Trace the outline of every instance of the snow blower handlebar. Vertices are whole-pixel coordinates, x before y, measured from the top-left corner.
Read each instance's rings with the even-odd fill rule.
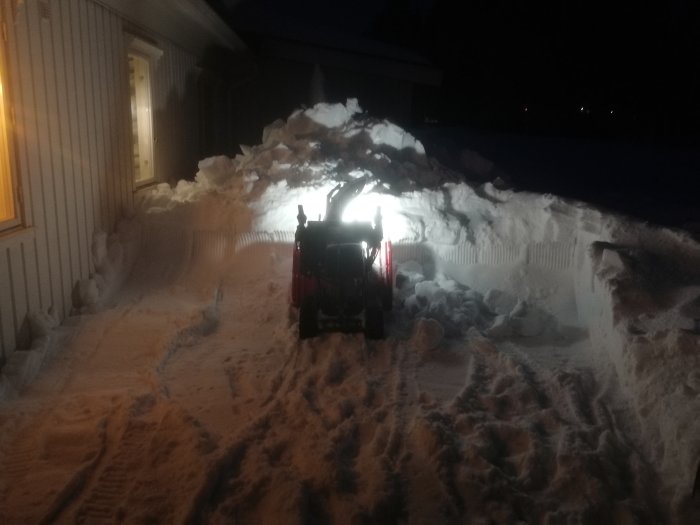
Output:
[[[362,192],[367,182],[367,177],[362,177],[347,183],[338,183],[327,195],[327,203],[325,220],[331,222],[341,222],[343,212],[348,203]]]

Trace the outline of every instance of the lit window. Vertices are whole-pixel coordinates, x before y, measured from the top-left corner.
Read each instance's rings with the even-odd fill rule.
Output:
[[[130,53],[128,57],[131,101],[134,170],[136,183],[144,182],[154,178],[153,161],[153,141],[150,84],[150,65],[147,59],[135,54]]]
[[[137,185],[149,182],[155,178],[154,161],[154,142],[151,87],[151,64],[161,56],[162,51],[154,46],[140,39],[133,37],[130,43],[128,55],[130,98],[132,122],[133,154],[133,160],[135,181]]]
[[[10,228],[19,224],[19,207],[17,201],[16,183],[12,169],[11,152],[12,127],[10,118],[9,101],[7,97],[5,71],[4,50],[0,45],[0,229]]]

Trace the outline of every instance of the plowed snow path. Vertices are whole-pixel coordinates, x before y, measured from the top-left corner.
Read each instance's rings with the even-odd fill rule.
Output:
[[[0,405],[0,522],[161,523],[360,523],[571,522],[595,523],[664,521],[651,492],[655,480],[634,445],[624,406],[616,397],[615,378],[593,368],[588,341],[583,333],[564,341],[504,341],[496,344],[475,332],[463,340],[451,340],[429,353],[417,351],[408,322],[393,321],[387,341],[366,343],[361,335],[328,334],[300,344],[286,303],[290,263],[285,250],[260,248],[242,255],[223,273],[201,268],[188,274],[177,286],[143,288],[124,295],[113,309],[78,320],[68,345],[20,400]]]

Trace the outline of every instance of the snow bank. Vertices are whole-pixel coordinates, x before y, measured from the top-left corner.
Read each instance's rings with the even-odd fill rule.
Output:
[[[314,219],[325,214],[325,195],[338,182],[366,175],[370,182],[362,195],[352,203],[357,210],[352,218],[366,220],[367,210],[381,205],[386,235],[394,241],[428,242],[445,245],[468,243],[475,245],[510,243],[519,245],[540,241],[554,242],[571,239],[575,232],[578,212],[575,206],[551,195],[538,195],[499,190],[490,183],[475,189],[462,181],[462,176],[443,167],[427,157],[421,143],[396,125],[364,115],[354,99],[345,104],[319,104],[307,110],[297,110],[285,121],[277,121],[264,129],[262,145],[241,147],[242,153],[233,158],[215,157],[201,161],[194,181],[180,181],[174,188],[162,184],[145,195],[144,210],[155,213],[200,200],[206,195],[216,193],[226,196],[217,203],[208,201],[208,216],[215,215],[238,231],[294,231],[296,224],[297,204],[304,205],[307,216]],[[232,200],[245,206],[236,208],[230,206]],[[206,226],[189,221],[193,229]]]
[[[616,242],[593,242],[589,250],[592,279],[582,287],[580,295],[588,297],[587,303],[597,305],[589,324],[592,340],[607,352],[614,364],[623,388],[629,394],[639,420],[649,457],[660,471],[675,506],[679,508],[690,505],[689,499],[700,462],[700,421],[696,418],[700,410],[700,391],[697,387],[697,372],[700,368],[700,333],[696,328],[693,305],[700,300],[700,247],[688,235],[663,229],[657,229],[621,221],[611,233]]]
[[[133,218],[120,221],[117,225],[116,231],[110,235],[100,231],[94,233],[91,249],[92,259],[95,269],[89,278],[79,280],[75,285],[72,294],[73,308],[70,315],[98,312],[121,287],[129,275],[140,249],[140,237],[139,222]],[[52,306],[46,310],[32,311],[27,316],[30,332],[31,342],[28,350],[17,350],[11,354],[0,375],[0,400],[13,398],[34,380],[46,361],[63,342],[70,332],[70,327],[61,326],[61,321]]]

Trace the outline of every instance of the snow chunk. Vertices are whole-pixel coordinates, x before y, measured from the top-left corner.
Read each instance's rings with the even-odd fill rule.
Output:
[[[327,103],[321,103],[317,104],[312,108],[306,110],[302,113],[311,120],[328,128],[338,128],[345,125],[352,119],[354,115],[363,112],[356,98],[349,98],[344,106],[342,103],[331,104]]]
[[[426,353],[435,350],[441,343],[445,335],[444,327],[437,321],[433,319],[421,318],[416,324],[414,335],[412,339],[412,343],[415,350],[420,353]]]
[[[517,303],[517,298],[509,293],[501,290],[493,289],[489,289],[484,296],[484,304],[493,312],[502,316],[510,313]]]
[[[430,319],[441,325],[444,337],[453,337],[466,334],[472,327],[484,328],[488,326],[492,315],[483,302],[482,296],[477,292],[469,289],[453,280],[438,276],[433,280],[426,280],[420,271],[420,265],[414,262],[401,266],[397,275],[397,287],[399,291],[398,295],[402,300],[403,314],[410,319],[417,319],[417,323],[422,323],[424,319]]]
[[[419,297],[424,299],[429,302],[433,302],[437,299],[441,299],[446,297],[446,292],[440,288],[440,287],[436,282],[432,281],[423,281],[415,284],[415,294]]]
[[[195,177],[195,181],[199,182],[206,188],[217,188],[222,186],[230,180],[235,171],[236,164],[233,159],[223,155],[203,159],[198,164],[198,172]]]
[[[540,335],[553,331],[556,326],[556,322],[553,316],[542,309],[535,306],[531,305],[524,301],[520,301],[510,314],[510,318],[514,332],[518,335],[529,337]]]
[[[425,149],[421,142],[416,139],[412,135],[393,123],[386,120],[378,124],[373,125],[369,130],[369,134],[372,140],[375,145],[387,145],[400,151],[407,148],[412,149],[421,155],[425,155]]]
[[[513,336],[530,337],[555,334],[558,328],[558,324],[555,317],[536,305],[532,305],[525,301],[518,301],[510,313],[498,315],[494,320],[493,324],[486,331],[487,335],[494,338],[505,338]],[[501,312],[503,307],[498,307]]]
[[[30,325],[31,335],[33,340],[45,337],[51,333],[60,323],[58,317],[52,308],[47,311],[35,311],[28,314],[28,320]]]

